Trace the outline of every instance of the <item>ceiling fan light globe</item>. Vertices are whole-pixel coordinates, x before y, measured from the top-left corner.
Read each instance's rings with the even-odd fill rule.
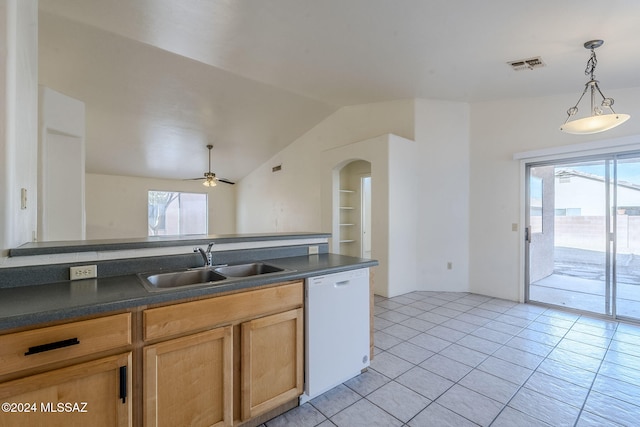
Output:
[[[208,177],[202,184],[207,187],[214,187],[217,185],[216,180],[210,177]]]

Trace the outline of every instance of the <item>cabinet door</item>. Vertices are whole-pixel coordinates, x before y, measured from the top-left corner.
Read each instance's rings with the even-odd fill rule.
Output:
[[[148,346],[144,349],[144,414],[146,426],[228,426],[232,424],[232,372],[233,368],[232,347],[232,327],[228,326]]]
[[[0,384],[0,402],[3,402],[3,409],[0,413],[0,426],[93,426],[131,426],[131,416],[131,353],[108,357]]]
[[[246,420],[266,412],[301,395],[303,390],[303,308],[297,309],[253,320],[242,324],[242,419]]]

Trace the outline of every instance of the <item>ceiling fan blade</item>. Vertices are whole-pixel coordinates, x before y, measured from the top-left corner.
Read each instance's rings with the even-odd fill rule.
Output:
[[[184,180],[199,180],[208,181],[211,179],[220,182],[233,185],[236,183],[224,178],[217,178],[215,173],[211,172],[211,151],[213,147],[211,144],[206,146],[209,151],[209,167],[208,172],[204,172],[204,177],[197,178],[183,179]],[[215,186],[214,182],[213,185],[210,186]],[[204,183],[207,184],[208,182]]]

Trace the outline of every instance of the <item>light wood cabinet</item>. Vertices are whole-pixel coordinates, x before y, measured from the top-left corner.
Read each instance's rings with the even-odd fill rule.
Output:
[[[33,371],[45,366],[66,363],[74,359],[129,346],[132,344],[131,329],[131,313],[123,313],[103,317],[17,332],[1,336],[0,357],[0,381],[6,376],[25,371]]]
[[[148,346],[144,350],[144,388],[145,426],[231,426],[233,421],[232,402],[232,374],[233,366],[232,343],[232,327],[228,326]]]
[[[304,343],[303,330],[303,309],[298,309],[252,320],[242,324],[242,419],[246,420],[262,414],[301,395],[303,391],[303,347]]]
[[[144,391],[143,408],[145,426],[211,426],[228,426],[255,422],[260,415],[271,415],[271,411],[296,400],[303,390],[303,281],[294,281],[250,291],[147,309],[142,314],[145,345],[143,361]]]
[[[144,307],[128,312],[7,333],[0,336],[0,403],[6,402],[18,412],[0,412],[0,427],[20,425],[73,426],[208,426],[257,425],[297,405],[297,398],[303,393],[304,351],[303,321],[304,281],[296,280],[247,291],[149,308]]]
[[[128,426],[132,425],[132,343],[131,312],[107,316],[0,335],[0,402],[7,402],[0,414],[0,426],[32,425],[37,426]]]
[[[98,359],[7,382],[0,384],[0,402],[6,402],[0,417],[0,426],[58,426],[62,427],[77,426],[132,426],[132,401],[130,397],[131,383],[131,352]]]
[[[215,325],[238,324],[245,320],[260,316],[284,311],[303,306],[303,281],[296,281],[279,284],[268,288],[247,291],[228,295],[170,305],[144,310],[143,314],[144,330],[144,340],[148,342],[179,336],[210,328]]]

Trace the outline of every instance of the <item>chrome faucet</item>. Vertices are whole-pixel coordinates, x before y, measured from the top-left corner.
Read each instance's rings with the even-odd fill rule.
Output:
[[[213,248],[214,243],[212,242],[208,244],[206,251],[200,247],[196,247],[192,250],[195,252],[199,252],[203,259],[204,264],[203,266],[205,267],[214,265],[213,264],[212,246]]]

